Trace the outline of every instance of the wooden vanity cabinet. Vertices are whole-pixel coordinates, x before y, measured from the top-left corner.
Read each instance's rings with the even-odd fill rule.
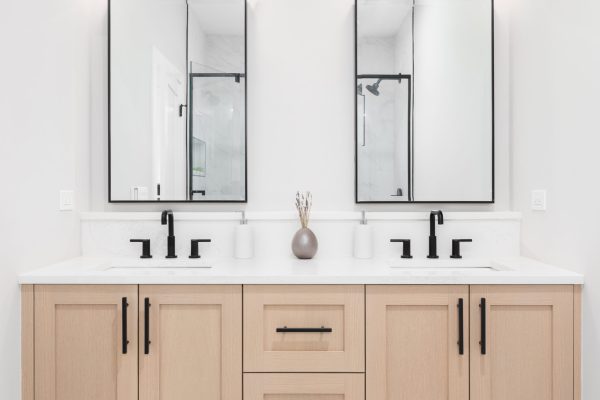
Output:
[[[35,400],[80,400],[84,399],[105,400],[138,400],[137,325],[138,286],[132,285],[115,286],[101,285],[36,285],[34,289],[34,346],[35,352],[34,371]]]
[[[572,285],[261,285],[26,285],[22,286],[22,400],[176,400],[198,398],[208,400],[256,400],[394,400],[398,399],[447,400],[580,400],[580,339],[581,287]]]

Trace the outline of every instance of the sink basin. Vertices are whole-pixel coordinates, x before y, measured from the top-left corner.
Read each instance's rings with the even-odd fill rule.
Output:
[[[189,259],[185,258],[179,259],[167,259],[158,258],[154,259],[144,259],[116,261],[103,268],[105,270],[129,270],[134,269],[157,270],[171,270],[194,269],[211,269],[214,265],[214,261],[207,259]]]
[[[444,271],[467,271],[476,269],[479,270],[495,271],[508,270],[507,267],[499,263],[487,260],[469,259],[407,259],[396,258],[388,260],[388,264],[391,268],[416,271],[431,271],[435,270]]]

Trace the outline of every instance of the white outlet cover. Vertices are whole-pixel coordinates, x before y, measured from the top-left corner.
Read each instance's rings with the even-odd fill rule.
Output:
[[[545,211],[547,206],[546,201],[546,190],[533,190],[531,193],[531,209],[537,211]]]
[[[71,190],[61,190],[59,193],[59,210],[62,211],[70,211],[74,209],[74,192]]]

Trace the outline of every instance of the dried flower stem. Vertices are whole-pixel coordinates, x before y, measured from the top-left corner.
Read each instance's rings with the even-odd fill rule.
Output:
[[[312,195],[309,191],[302,193],[298,191],[296,195],[296,207],[298,211],[300,221],[303,228],[307,228],[310,217],[310,214],[312,206]]]

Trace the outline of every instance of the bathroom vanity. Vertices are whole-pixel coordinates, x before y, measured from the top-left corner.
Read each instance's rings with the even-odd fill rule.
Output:
[[[200,399],[244,400],[317,399],[371,400],[409,398],[422,399],[579,399],[581,275],[521,257],[488,262],[471,260],[404,260],[398,262],[346,259],[302,261],[289,259],[193,261],[156,259],[145,266],[142,260],[92,257],[74,259],[22,275],[23,400],[118,399]]]

